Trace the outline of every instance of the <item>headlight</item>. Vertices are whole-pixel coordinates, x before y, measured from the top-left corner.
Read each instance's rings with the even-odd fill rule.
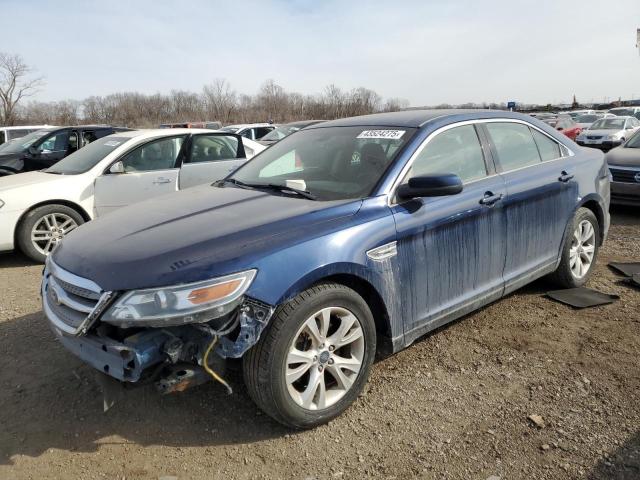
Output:
[[[607,136],[607,139],[610,140],[618,140],[619,138],[618,134],[611,134]]]
[[[249,270],[243,272],[196,283],[144,290],[135,290],[126,293],[114,303],[101,319],[102,321],[122,327],[144,326],[153,327],[159,327],[197,323],[203,323],[222,316],[233,310],[238,304],[255,277],[257,270]]]

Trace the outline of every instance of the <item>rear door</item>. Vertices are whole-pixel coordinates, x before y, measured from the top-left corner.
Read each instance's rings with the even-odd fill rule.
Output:
[[[212,132],[192,135],[190,139],[186,154],[179,173],[179,188],[182,189],[213,182],[225,177],[236,169],[246,161],[244,146],[240,136],[222,132]]]
[[[573,214],[577,197],[577,184],[573,179],[575,169],[567,148],[545,133],[523,122],[502,120],[483,123],[496,163],[498,171],[505,182],[507,194],[504,200],[507,234],[507,251],[504,275],[506,291],[511,291],[531,281],[531,277],[554,270],[557,261],[565,229]]]
[[[102,215],[123,206],[177,190],[178,165],[184,152],[184,146],[186,135],[171,136],[155,139],[135,147],[120,158],[124,168],[124,173],[112,173],[106,172],[95,180],[94,206],[96,215]]]

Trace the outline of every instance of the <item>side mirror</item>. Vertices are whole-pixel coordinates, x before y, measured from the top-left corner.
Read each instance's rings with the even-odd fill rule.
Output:
[[[121,174],[125,173],[125,169],[123,164],[122,161],[119,161],[115,163],[109,168],[109,173],[112,174]]]
[[[408,199],[422,197],[447,196],[460,193],[463,189],[462,181],[458,175],[449,173],[450,174],[436,174],[413,177],[409,179],[408,183],[402,185],[398,188],[397,193],[398,197],[402,199]]]
[[[31,155],[35,155],[34,156],[38,154],[38,149],[36,147],[32,146],[31,145],[28,149],[28,153]]]

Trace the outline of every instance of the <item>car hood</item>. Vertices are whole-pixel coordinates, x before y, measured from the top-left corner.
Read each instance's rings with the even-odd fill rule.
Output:
[[[34,171],[5,176],[0,177],[0,193],[32,185],[40,185],[53,182],[60,181],[63,176],[59,175],[46,173],[42,171]]]
[[[611,166],[616,166],[640,167],[640,148],[631,148],[617,147],[607,153],[606,156],[607,163]]]
[[[233,187],[213,187],[207,185],[162,196],[121,209],[86,224],[69,234],[54,252],[52,258],[57,265],[79,276],[90,279],[106,290],[125,290],[193,282],[250,268],[254,260],[314,234],[320,234],[340,219],[349,218],[359,210],[362,200],[321,202]]]
[[[606,136],[615,134],[619,134],[624,131],[620,130],[606,129],[601,129],[593,130],[589,129],[587,130],[583,130],[582,134],[592,136]]]

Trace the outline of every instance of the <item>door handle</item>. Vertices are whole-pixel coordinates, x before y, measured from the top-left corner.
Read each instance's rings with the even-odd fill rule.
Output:
[[[562,171],[560,176],[558,179],[558,181],[565,183],[570,181],[570,180],[574,178],[574,176],[573,174],[569,174],[565,171]]]
[[[155,184],[166,184],[171,182],[171,180],[167,178],[165,178],[161,177],[157,179],[152,183]]]
[[[490,207],[492,206],[503,198],[503,194],[493,194],[493,192],[489,191],[488,191],[480,201],[479,203],[482,205]]]

